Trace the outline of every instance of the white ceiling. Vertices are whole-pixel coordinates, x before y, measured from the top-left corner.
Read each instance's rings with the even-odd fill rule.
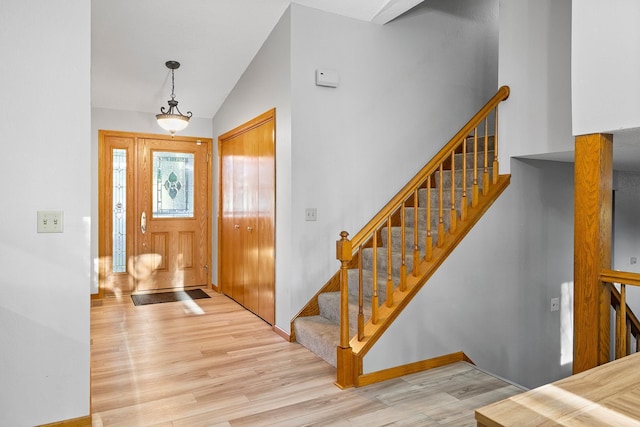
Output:
[[[175,92],[182,114],[192,110],[194,117],[212,118],[282,15],[291,2],[365,21],[383,24],[405,12],[423,0],[134,0],[92,0],[92,107],[159,114],[160,107],[166,107],[171,91],[170,71],[165,67],[166,60],[176,60],[182,65],[175,73]]]
[[[171,89],[170,71],[164,65],[167,60],[177,60],[182,64],[175,74],[175,94],[182,112],[192,111],[195,118],[212,118],[289,5],[294,3],[381,25],[397,17],[424,0],[92,0],[92,72],[91,89],[92,107],[143,112],[158,114],[161,107],[167,107]],[[615,135],[614,166],[618,170],[640,171],[640,130]],[[547,154],[533,157],[549,160],[573,161],[573,152]]]

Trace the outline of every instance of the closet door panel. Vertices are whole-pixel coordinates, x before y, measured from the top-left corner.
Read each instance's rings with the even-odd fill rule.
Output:
[[[259,226],[259,232],[257,245],[259,254],[258,267],[259,285],[259,312],[261,317],[272,325],[275,321],[275,303],[274,299],[275,291],[275,269],[274,260],[275,252],[274,248],[275,236],[274,224],[275,216],[275,166],[274,123],[272,119],[259,128],[257,155],[258,162]]]
[[[245,307],[259,315],[259,277],[257,269],[259,253],[257,249],[257,237],[259,232],[257,223],[258,213],[258,187],[257,150],[256,130],[254,129],[245,133],[243,148],[245,155],[245,172],[244,176],[245,216],[246,225],[244,230],[246,246],[246,262],[244,266],[244,275],[245,287],[244,289]]]

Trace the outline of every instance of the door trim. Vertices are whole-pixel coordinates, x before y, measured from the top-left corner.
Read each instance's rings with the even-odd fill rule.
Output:
[[[133,139],[135,145],[131,151],[132,161],[137,162],[137,139],[145,139],[165,140],[169,142],[176,139],[196,143],[207,144],[207,183],[206,187],[207,197],[207,216],[206,257],[209,266],[205,285],[210,289],[212,285],[211,269],[212,253],[212,221],[211,217],[212,201],[212,179],[213,175],[211,158],[212,138],[180,136],[173,137],[169,135],[115,131],[111,130],[98,130],[98,293],[92,295],[92,299],[100,299],[105,297],[104,283],[109,266],[110,248],[107,232],[109,230],[110,214],[107,210],[111,203],[108,199],[108,193],[105,189],[108,182],[107,174],[108,170],[107,165],[111,163],[105,140],[108,137],[117,137]],[[127,224],[133,225],[138,223],[131,213],[127,212]],[[137,188],[139,184],[135,181],[126,185],[131,188]],[[137,200],[133,200],[134,206],[137,205]],[[132,233],[135,237],[138,233]],[[137,243],[131,242],[132,246]],[[136,178],[133,173],[134,181]]]

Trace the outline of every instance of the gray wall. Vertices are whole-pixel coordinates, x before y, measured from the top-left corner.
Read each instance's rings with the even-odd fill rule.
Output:
[[[513,159],[511,163],[511,184],[458,247],[365,359],[365,371],[369,372],[463,350],[479,367],[528,387],[534,387],[570,375],[572,367],[573,211],[573,163]],[[550,299],[560,298],[561,311],[550,312]]]
[[[497,1],[448,0],[428,1],[410,13],[383,27],[292,5],[292,147],[291,228],[292,232],[290,273],[292,278],[291,315],[295,313],[340,266],[335,259],[335,243],[342,229],[355,234],[464,124],[497,90]],[[314,73],[317,68],[335,69],[341,75],[339,88],[318,87],[314,83]],[[308,222],[304,219],[305,208],[317,208],[318,222]]]
[[[380,26],[335,15],[293,4],[214,118],[214,135],[219,135],[270,108],[276,107],[276,187],[276,324],[287,332],[292,317],[338,268],[334,245],[340,231],[356,232],[497,90],[497,0],[430,1],[390,24]],[[340,86],[335,89],[315,86],[316,68],[335,69],[340,75]],[[318,221],[304,221],[306,207],[317,207]]]
[[[90,198],[90,3],[82,0],[53,1],[47,0],[4,0],[0,7],[0,51],[2,55],[0,87],[2,95],[0,129],[3,149],[0,226],[0,347],[0,426],[32,426],[89,415],[90,333],[90,227],[91,223]],[[41,234],[36,232],[38,210],[63,210],[63,233]]]
[[[289,299],[291,284],[291,277],[289,269],[291,262],[291,230],[290,226],[291,182],[291,103],[290,34],[290,13],[288,9],[282,17],[213,119],[214,151],[214,158],[217,158],[217,138],[224,133],[242,124],[272,108],[276,108],[276,154],[276,257],[275,261],[276,275],[276,324],[288,331],[291,313]],[[213,271],[214,283],[217,282],[218,237],[217,221],[213,222]],[[218,167],[217,162],[214,166],[214,209],[217,213],[218,201]]]
[[[572,35],[572,45],[571,56],[572,62],[571,79],[573,122],[573,133],[577,135],[602,132],[608,132],[640,128],[640,104],[637,99],[640,94],[640,57],[637,52],[640,41],[640,27],[636,24],[640,13],[640,2],[633,0],[581,0],[573,2]]]
[[[510,99],[500,109],[500,137],[504,143],[499,154],[504,173],[508,171],[510,157],[535,155],[542,158],[549,153],[562,153],[562,159],[573,161],[574,140],[572,136],[571,71],[571,20],[572,0],[500,0],[499,46],[499,85],[509,85],[511,89]]]
[[[640,191],[640,172],[614,172],[614,178],[613,187],[615,192],[613,241],[612,268],[617,270],[640,273]],[[640,287],[626,286],[627,302],[637,316],[640,315]],[[631,257],[637,258],[637,263],[631,264]]]

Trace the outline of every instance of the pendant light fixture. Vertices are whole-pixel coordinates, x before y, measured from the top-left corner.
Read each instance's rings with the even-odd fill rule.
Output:
[[[170,108],[161,107],[161,114],[157,114],[156,117],[159,126],[168,131],[173,137],[176,132],[180,131],[186,128],[193,112],[188,111],[186,115],[183,115],[177,107],[178,103],[175,99],[174,86],[174,71],[180,67],[180,63],[176,61],[168,61],[164,64],[171,70],[172,87],[171,94],[171,98],[168,102]]]

